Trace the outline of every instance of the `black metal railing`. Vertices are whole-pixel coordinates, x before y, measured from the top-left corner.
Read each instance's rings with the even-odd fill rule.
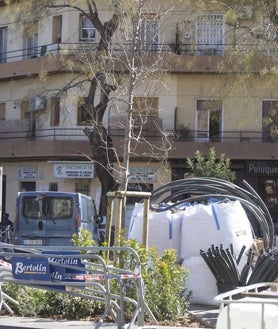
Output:
[[[52,128],[44,129],[28,130],[30,129],[25,130],[9,131],[0,130],[0,140],[14,140],[16,139],[23,140],[70,140],[68,139],[74,140],[78,140],[82,139],[86,140],[87,138],[84,133],[82,127],[78,128],[58,128],[54,127]]]
[[[174,53],[179,55],[198,56],[221,56],[230,55],[234,53],[240,53],[241,55],[245,53],[250,53],[250,51],[256,51],[256,53],[265,56],[278,56],[278,49],[270,45],[268,46],[257,43],[249,44],[207,44],[185,43],[151,44],[143,43],[137,50],[139,54],[156,55],[168,52]],[[92,53],[96,52],[99,43],[90,42],[66,43],[62,42],[61,43],[43,44],[32,48],[21,48],[9,51],[1,51],[0,63],[4,63],[8,62],[17,61],[45,56],[49,54],[58,54],[73,55],[82,52],[86,53],[88,52]],[[115,54],[125,53],[131,49],[131,43],[114,43],[110,50]]]
[[[185,135],[181,135],[178,131],[168,130],[161,135],[156,132],[153,132],[148,130],[146,135],[148,139],[155,138],[155,139],[160,138],[163,136],[168,136],[168,138],[176,142],[202,142],[206,141],[215,142],[238,142],[236,143],[251,142],[278,143],[278,138],[273,137],[270,133],[259,131],[222,131],[216,134],[213,134],[208,131],[203,131],[191,130]],[[43,140],[47,140],[51,141],[58,140],[78,141],[87,140],[87,136],[83,132],[84,127],[70,128],[66,128],[52,127],[54,128],[31,130],[4,131],[4,130],[0,128],[0,141],[15,140],[36,141]],[[113,129],[115,128],[107,130],[112,139],[124,138],[124,129]],[[145,136],[144,131],[143,131],[141,136]]]

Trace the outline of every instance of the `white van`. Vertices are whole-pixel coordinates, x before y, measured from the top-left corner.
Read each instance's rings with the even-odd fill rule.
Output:
[[[71,239],[73,234],[79,231],[82,226],[91,233],[92,239],[98,242],[98,236],[96,218],[96,210],[94,202],[92,198],[86,195],[80,193],[66,192],[43,192],[36,191],[32,192],[20,192],[18,196],[16,206],[15,235],[15,244],[41,246],[59,246],[72,245]]]

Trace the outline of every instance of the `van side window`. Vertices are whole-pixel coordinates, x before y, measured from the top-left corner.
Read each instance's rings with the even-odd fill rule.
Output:
[[[50,198],[49,203],[49,208],[50,216],[56,219],[63,218],[72,218],[73,214],[73,199],[70,197],[60,197],[58,198]]]
[[[81,197],[82,217],[82,219],[80,220],[85,221],[90,223],[92,222],[93,212],[92,202],[85,198]]]

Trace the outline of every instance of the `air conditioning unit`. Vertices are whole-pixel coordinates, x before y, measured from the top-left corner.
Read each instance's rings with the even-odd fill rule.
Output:
[[[44,109],[45,105],[45,99],[40,96],[36,96],[32,98],[31,101],[30,106],[31,104],[30,110],[40,110]]]

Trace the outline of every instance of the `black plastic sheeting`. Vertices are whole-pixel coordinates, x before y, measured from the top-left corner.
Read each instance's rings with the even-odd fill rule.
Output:
[[[234,255],[232,246],[228,249],[223,249],[223,246],[218,247],[213,245],[206,251],[200,250],[200,254],[209,268],[212,274],[214,275],[218,289],[218,293],[223,293],[241,286],[245,286],[257,283],[268,282],[273,282],[278,276],[278,251],[266,250],[261,250],[254,263],[254,254],[251,248],[248,252],[245,264],[241,264],[241,271],[239,268],[239,263],[246,248],[244,245],[238,256]]]
[[[258,227],[262,233],[262,237],[265,248],[271,248],[272,250],[274,239],[274,226],[272,218],[264,202],[253,188],[245,181],[242,182],[246,189],[240,187],[230,182],[221,179],[213,178],[201,178],[190,178],[174,181],[158,188],[153,191],[150,200],[150,209],[157,212],[162,212],[170,209],[174,210],[176,208],[182,209],[183,205],[206,201],[212,198],[219,200],[223,200],[228,199],[232,201],[239,200],[246,211],[249,219],[250,213],[252,217],[252,221],[250,223],[255,231]]]

